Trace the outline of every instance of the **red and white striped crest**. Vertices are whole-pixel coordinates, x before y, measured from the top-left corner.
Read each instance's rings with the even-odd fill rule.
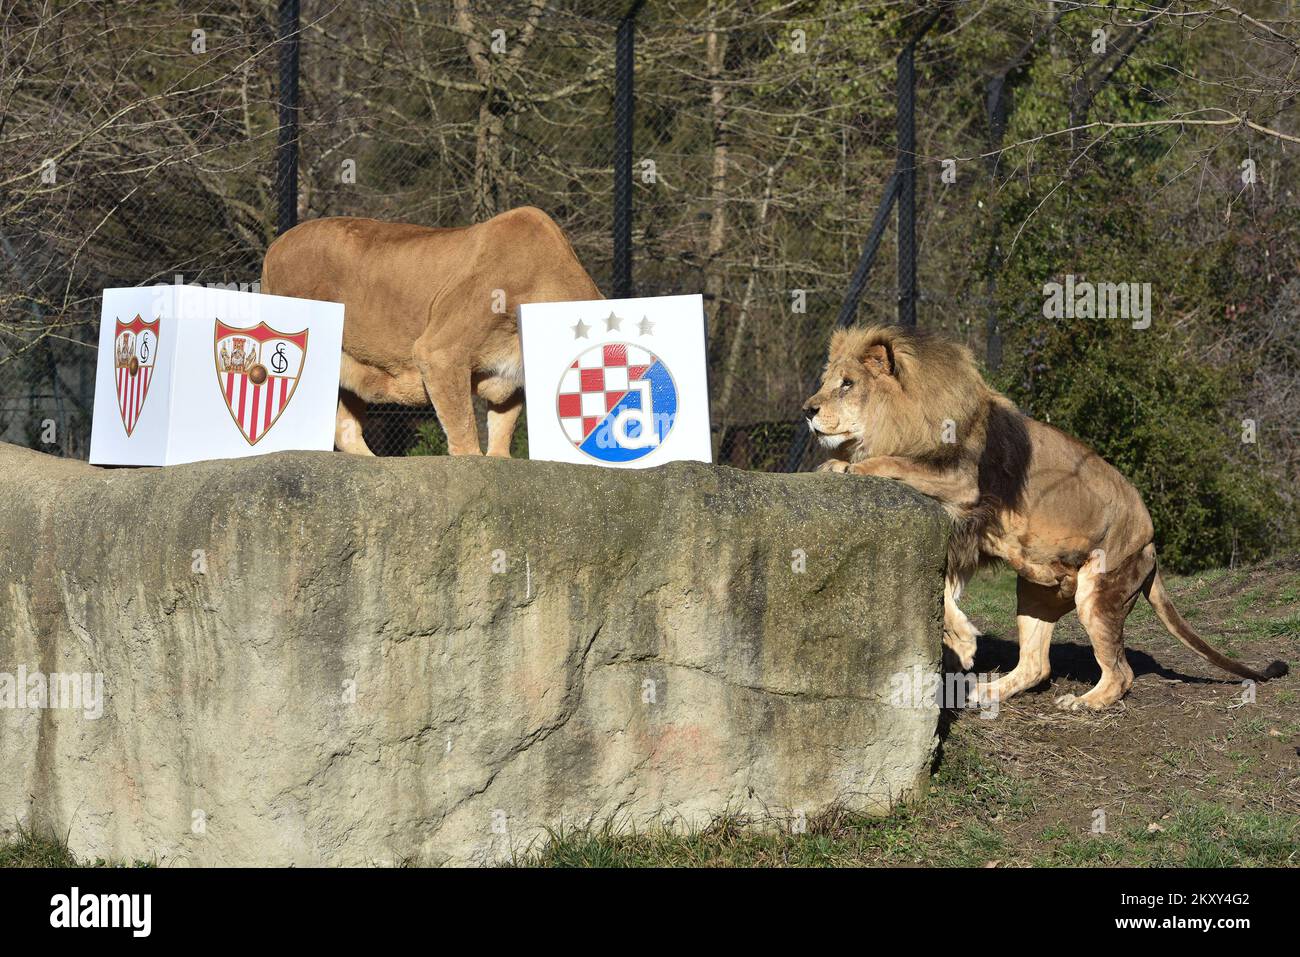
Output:
[[[128,438],[132,433],[141,415],[155,369],[158,347],[159,319],[150,323],[137,314],[130,322],[115,321],[114,358],[115,388],[122,421]]]
[[[288,334],[273,329],[263,322],[251,329],[229,327],[217,319],[215,326],[214,353],[219,387],[234,421],[250,445],[254,445],[269,432],[292,398],[303,368],[309,330]]]

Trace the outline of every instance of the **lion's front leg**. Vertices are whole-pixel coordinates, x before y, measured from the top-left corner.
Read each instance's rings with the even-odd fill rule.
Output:
[[[817,466],[816,471],[821,472],[846,473],[850,471],[850,463],[842,459],[831,458],[821,463]]]
[[[962,668],[969,671],[973,667],[978,638],[981,633],[970,621],[957,604],[964,585],[964,579],[949,574],[945,577],[943,643],[952,653]]]
[[[846,459],[836,458],[831,458],[819,464],[816,471],[843,474],[875,475],[879,477],[895,477],[867,468],[872,463],[883,462],[883,457],[873,458],[858,462],[852,462]]]
[[[923,494],[948,504],[964,507],[974,506],[980,497],[975,469],[959,466],[948,468],[940,468],[916,462],[907,458],[895,456],[876,456],[851,464],[845,469],[833,470],[892,479],[908,485]]]

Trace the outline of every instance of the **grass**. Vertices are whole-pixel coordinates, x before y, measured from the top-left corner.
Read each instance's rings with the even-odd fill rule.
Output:
[[[20,825],[15,835],[7,842],[0,845],[0,867],[30,867],[53,868],[84,866],[68,848],[66,841],[53,835],[42,835]]]
[[[1032,863],[1041,865],[1216,868],[1250,866],[1296,866],[1300,822],[1255,812],[1239,813],[1212,802],[1189,802],[1151,827],[1128,826],[1116,835],[1069,836],[1050,844],[1050,850]]]
[[[1300,862],[1300,816],[1240,811],[1184,793],[1174,797],[1173,808],[1158,820],[1092,833],[1097,817],[1088,813],[1073,824],[1059,821],[1033,829],[1030,841],[1015,834],[1035,818],[1041,805],[1025,780],[1002,771],[968,745],[946,756],[925,803],[899,808],[886,818],[871,818],[835,810],[808,822],[806,833],[793,834],[771,822],[753,822],[726,815],[700,830],[634,834],[606,826],[554,834],[548,847],[516,863],[527,867],[809,867],[884,866],[976,867],[1004,866],[1075,867],[1100,866],[1174,867],[1295,866]]]
[[[98,858],[92,860],[78,858],[68,846],[66,839],[50,832],[39,832],[23,825],[18,825],[14,834],[8,839],[0,842],[0,868],[97,868],[129,866],[134,867],[153,867],[155,863],[138,860],[129,865],[111,862]]]
[[[555,833],[545,850],[516,862],[523,866],[600,867],[743,866],[856,866],[895,863],[922,863],[940,866],[981,866],[1003,850],[1000,834],[979,821],[981,815],[1007,813],[1026,806],[1030,799],[1018,780],[983,766],[972,749],[964,749],[945,760],[926,803],[898,808],[888,817],[873,818],[836,809],[807,820],[804,833],[791,833],[788,826],[725,814],[704,828],[633,833],[610,825]],[[935,818],[963,810],[973,819],[935,830]]]

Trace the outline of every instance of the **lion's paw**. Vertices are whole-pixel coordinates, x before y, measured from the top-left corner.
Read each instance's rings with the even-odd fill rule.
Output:
[[[957,634],[946,629],[943,633],[943,644],[961,666],[962,670],[969,671],[973,670],[976,647],[976,638]]]
[[[816,470],[820,472],[843,473],[847,473],[850,468],[850,463],[837,459],[829,459],[818,466]]]
[[[1055,699],[1055,704],[1058,709],[1066,711],[1078,711],[1088,706],[1082,698],[1073,694],[1065,694]]]
[[[982,708],[993,707],[1001,703],[1002,695],[1002,687],[999,681],[981,682],[977,684],[974,694],[974,698],[976,705]]]

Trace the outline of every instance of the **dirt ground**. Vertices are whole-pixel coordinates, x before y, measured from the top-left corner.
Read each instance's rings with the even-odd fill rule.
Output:
[[[1135,673],[1135,686],[1119,706],[1101,714],[1060,712],[1051,704],[1058,695],[1087,691],[1099,674],[1084,632],[1072,614],[1058,627],[1051,654],[1053,676],[1048,683],[1008,702],[997,720],[981,720],[973,711],[957,715],[950,740],[973,748],[1000,771],[1020,779],[1034,795],[1032,810],[998,828],[1008,852],[1019,857],[1040,852],[1044,841],[1094,835],[1094,827],[1104,824],[1104,833],[1140,831],[1158,835],[1190,807],[1213,807],[1225,817],[1270,818],[1293,827],[1300,812],[1300,693],[1295,675],[1255,687],[1253,702],[1240,680],[1222,674],[1171,637],[1141,600],[1127,627],[1128,659]],[[1233,656],[1260,667],[1277,657],[1300,665],[1300,557],[1292,557],[1237,571],[1217,571],[1170,582],[1175,603],[1202,636]],[[977,583],[966,606],[987,632],[976,660],[976,671],[1006,670],[1014,665],[1014,581],[1006,575]]]

